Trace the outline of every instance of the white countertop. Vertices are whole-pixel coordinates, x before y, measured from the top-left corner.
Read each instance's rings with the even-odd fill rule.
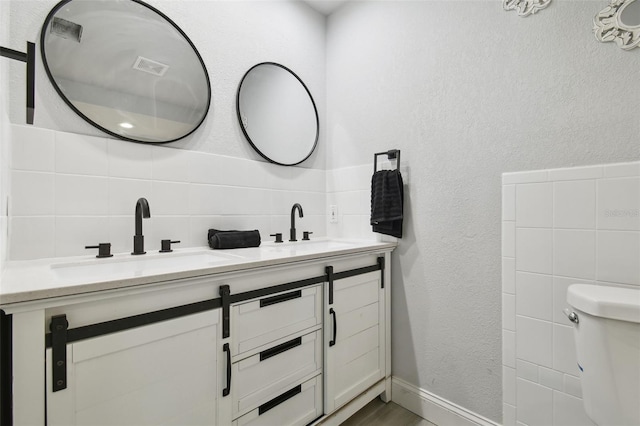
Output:
[[[349,254],[386,251],[395,248],[396,243],[390,243],[370,241],[318,239],[291,243],[263,243],[260,247],[228,250],[212,250],[207,247],[184,249],[177,249],[170,253],[149,252],[145,255],[133,256],[129,253],[121,253],[109,258],[98,259],[94,255],[7,262],[0,279],[0,306],[51,298],[124,288],[157,282],[230,272]]]

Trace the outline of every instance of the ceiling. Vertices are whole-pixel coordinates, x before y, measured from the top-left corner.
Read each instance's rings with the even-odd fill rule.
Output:
[[[329,15],[349,0],[302,0],[311,6],[312,8],[325,15]]]

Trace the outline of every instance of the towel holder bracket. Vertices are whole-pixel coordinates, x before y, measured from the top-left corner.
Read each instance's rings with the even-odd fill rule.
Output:
[[[401,151],[398,149],[393,149],[383,152],[375,153],[374,156],[374,173],[378,172],[377,171],[377,168],[378,156],[385,155],[387,156],[387,159],[391,160],[395,159],[396,161],[396,169],[400,170],[400,155]]]

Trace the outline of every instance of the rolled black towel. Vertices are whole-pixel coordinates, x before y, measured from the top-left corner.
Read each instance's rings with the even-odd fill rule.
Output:
[[[237,248],[258,247],[261,243],[261,238],[258,230],[244,231],[224,231],[213,229],[209,229],[208,234],[208,240],[209,246],[213,249],[230,249]]]

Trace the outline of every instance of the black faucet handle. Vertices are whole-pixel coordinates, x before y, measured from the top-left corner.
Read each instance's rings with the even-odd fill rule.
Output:
[[[269,235],[275,237],[275,243],[281,243],[283,242],[282,237],[282,233],[274,233],[276,234],[271,234]]]
[[[96,255],[96,258],[102,258],[111,257],[114,255],[110,253],[111,249],[111,243],[100,243],[96,246],[85,246],[85,249],[98,249],[98,255]]]
[[[158,251],[162,253],[168,252],[172,252],[171,244],[176,244],[181,242],[178,240],[173,241],[169,239],[164,239],[162,240],[161,241],[161,250]]]
[[[313,232],[305,231],[303,231],[303,236],[302,240],[308,241],[309,239],[310,241],[309,235],[313,234]]]

